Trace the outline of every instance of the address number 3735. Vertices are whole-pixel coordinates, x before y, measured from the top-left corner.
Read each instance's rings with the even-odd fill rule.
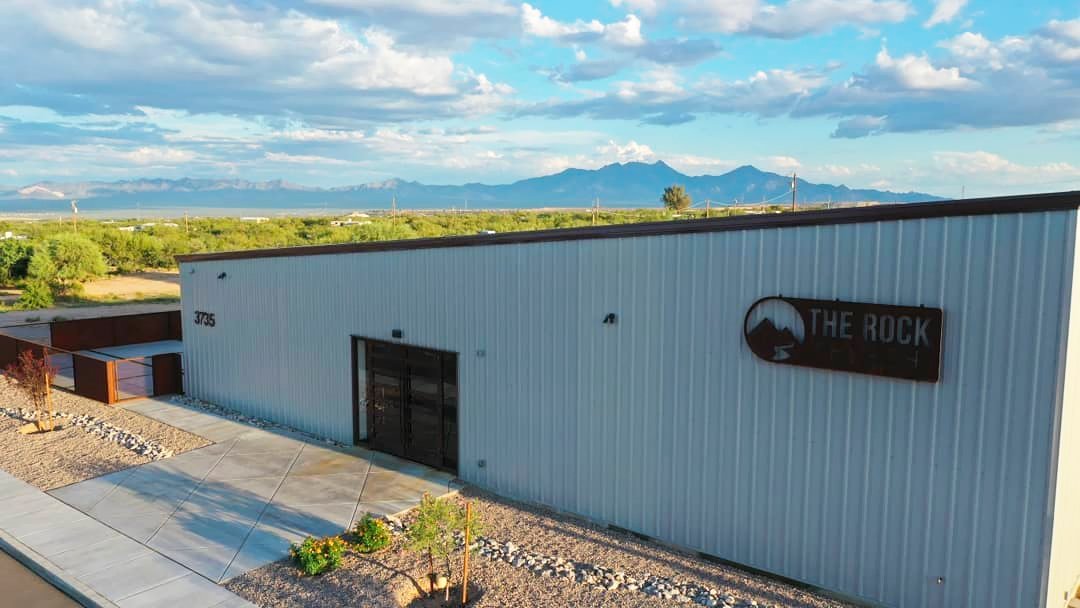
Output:
[[[201,311],[194,311],[194,321],[196,325],[201,325],[209,327],[214,327],[216,324],[214,312],[212,313]]]

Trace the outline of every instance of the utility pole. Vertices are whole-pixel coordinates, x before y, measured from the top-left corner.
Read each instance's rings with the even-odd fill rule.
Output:
[[[963,199],[965,198],[965,192],[966,188],[963,184],[961,188],[961,193],[960,198]]]
[[[184,216],[184,222],[185,234],[188,235],[189,233],[189,228],[188,213],[185,209]]]
[[[711,201],[710,199],[706,199],[705,204],[706,202],[706,218],[710,218],[711,208]]]
[[[78,215],[77,199],[73,199],[71,202],[72,213],[73,231],[77,234],[77,213]]]
[[[396,217],[397,215],[397,210],[396,195],[393,195],[392,199],[391,216],[392,217]]]
[[[600,204],[599,197],[595,197],[592,212],[592,224],[593,226],[597,225],[598,220],[598,216],[600,208]]]
[[[792,182],[792,200],[791,211],[796,211],[797,197],[797,176],[795,171],[793,169]]]

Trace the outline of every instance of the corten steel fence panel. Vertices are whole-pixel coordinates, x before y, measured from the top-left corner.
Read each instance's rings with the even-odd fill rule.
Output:
[[[51,344],[55,347],[74,351],[149,342],[180,339],[180,322],[178,310],[168,312],[140,314],[90,319],[80,319],[54,322],[50,324]]]
[[[116,389],[116,374],[113,362],[82,355],[74,354],[72,358],[75,379],[74,392],[79,395],[93,399],[108,404],[117,402]]]
[[[118,345],[159,341],[169,339],[170,335],[170,327],[169,318],[166,313],[151,313],[153,314],[123,316],[113,318],[114,328],[114,345]]]
[[[169,329],[168,339],[175,340],[182,340],[182,319],[180,311],[171,311],[167,313],[164,313],[168,315]]]
[[[115,345],[114,326],[111,318],[94,318],[63,321],[58,321],[50,323],[51,344],[55,347],[73,351],[100,348]]]
[[[13,337],[0,334],[0,368],[4,368],[15,362],[17,355],[17,350],[16,346],[17,340]]]
[[[182,392],[182,362],[180,353],[169,353],[152,356],[153,396]]]

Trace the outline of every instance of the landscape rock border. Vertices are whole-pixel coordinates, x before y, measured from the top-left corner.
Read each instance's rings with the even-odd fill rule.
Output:
[[[621,589],[631,592],[637,592],[675,602],[721,608],[770,608],[753,600],[740,599],[716,589],[693,583],[683,583],[667,577],[651,575],[635,577],[618,570],[585,562],[550,556],[526,550],[512,542],[501,542],[481,536],[473,542],[471,548],[484,558],[505,563],[513,567],[527,569],[537,576],[559,578],[573,583],[590,585],[599,590],[610,591]],[[394,536],[406,533],[406,526],[398,517],[383,517]],[[458,539],[459,547],[465,543],[460,534]]]
[[[237,411],[195,398],[184,395],[173,395],[170,400],[174,403],[194,409],[198,409],[223,418],[262,429],[271,430],[278,430],[302,436],[310,440],[338,447],[349,447],[345,444],[332,439],[317,436],[286,425],[268,421],[264,419],[244,414]]]
[[[129,431],[90,415],[61,412],[54,412],[54,418],[65,421],[105,440],[115,443],[128,450],[153,460],[160,460],[174,456],[174,451]],[[31,423],[37,419],[37,411],[24,408],[16,408],[0,407],[0,413],[12,418],[19,419]]]

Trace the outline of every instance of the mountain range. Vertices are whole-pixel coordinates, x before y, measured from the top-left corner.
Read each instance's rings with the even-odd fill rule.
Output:
[[[615,163],[594,170],[567,169],[556,174],[522,180],[502,185],[471,183],[460,185],[430,185],[398,179],[353,186],[329,188],[308,187],[281,180],[258,182],[233,179],[145,179],[111,182],[40,182],[21,187],[0,188],[0,209],[53,212],[67,207],[69,199],[80,199],[80,207],[112,210],[163,207],[180,209],[186,206],[259,208],[283,210],[321,207],[387,209],[395,196],[401,209],[587,207],[598,197],[602,206],[646,207],[657,206],[664,187],[681,183],[696,202],[709,198],[718,205],[772,201],[782,205],[790,201],[790,177],[744,165],[721,175],[686,176],[661,161],[653,163]],[[940,200],[937,196],[917,192],[895,192],[867,189],[852,189],[842,185],[816,184],[798,179],[799,203],[843,203],[866,202],[895,203]]]

